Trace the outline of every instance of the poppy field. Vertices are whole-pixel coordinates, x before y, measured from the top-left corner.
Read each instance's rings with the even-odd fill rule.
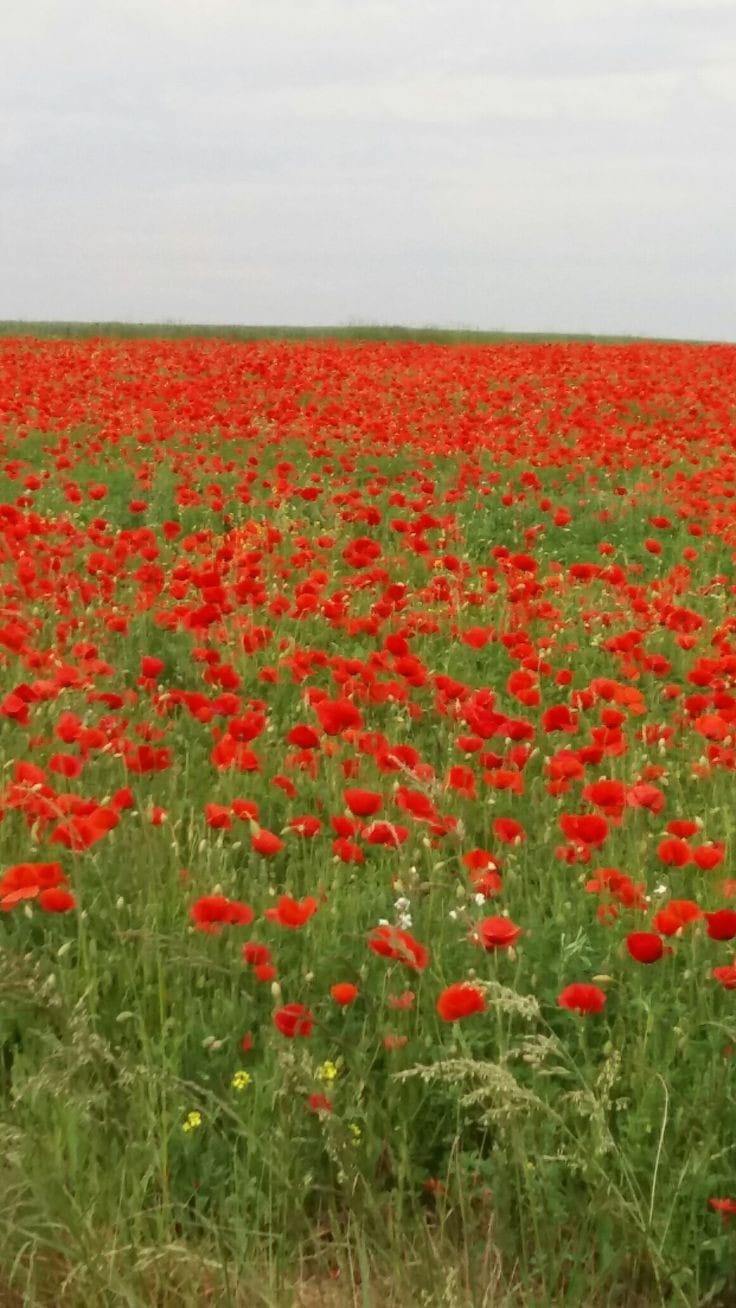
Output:
[[[448,345],[387,342],[53,339],[0,339],[0,1284],[27,1304],[256,1304],[639,1305],[736,1303],[736,347],[631,343]]]

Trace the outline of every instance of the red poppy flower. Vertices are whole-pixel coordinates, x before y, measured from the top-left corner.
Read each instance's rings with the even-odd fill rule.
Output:
[[[471,933],[472,938],[489,951],[511,948],[523,931],[508,918],[502,916],[489,916],[476,924]]]
[[[307,815],[308,816],[296,817],[289,819],[288,826],[299,835],[306,839],[312,839],[321,832],[322,824],[319,818]]]
[[[351,1005],[358,996],[359,992],[357,987],[353,983],[344,982],[334,984],[330,989],[330,993],[335,1002],[342,1007]]]
[[[626,801],[626,788],[622,782],[614,780],[602,779],[591,784],[583,789],[582,796],[584,800],[601,809],[604,814],[613,817],[619,816],[623,811]]]
[[[664,951],[663,943],[659,935],[649,932],[632,932],[626,938],[626,946],[629,953],[634,960],[643,964],[653,964],[662,958]]]
[[[526,831],[521,823],[511,818],[496,818],[493,823],[493,830],[495,837],[505,843],[522,842],[526,840]]]
[[[19,892],[24,897],[35,897],[44,889],[67,885],[67,879],[62,870],[60,862],[42,862],[40,863],[23,863],[9,867],[0,880],[0,901],[9,896]]]
[[[145,654],[141,659],[141,674],[144,678],[153,679],[158,678],[165,669],[165,662],[159,658]]]
[[[578,714],[574,712],[566,705],[558,705],[545,710],[542,716],[542,729],[547,733],[561,732],[574,735],[577,731],[579,719]]]
[[[321,1093],[317,1092],[309,1095],[308,1102],[310,1110],[315,1113],[324,1112],[330,1113],[334,1111],[334,1104],[328,1097]]]
[[[391,1033],[384,1036],[382,1043],[384,1048],[388,1051],[395,1051],[405,1047],[408,1043],[408,1036],[404,1034]]]
[[[407,1011],[413,1007],[415,1000],[415,993],[409,990],[405,990],[401,995],[389,995],[387,1001],[389,1007],[394,1010],[399,1011]]]
[[[710,1198],[707,1203],[712,1210],[720,1213],[724,1222],[728,1222],[731,1217],[736,1215],[736,1199],[730,1198]]]
[[[270,962],[263,962],[256,965],[254,969],[254,973],[257,980],[262,983],[266,983],[270,982],[278,975],[276,967]]]
[[[351,863],[360,864],[365,861],[365,854],[362,848],[355,842],[347,838],[336,838],[332,844],[332,850],[334,855],[343,863]]]
[[[61,844],[73,851],[79,853],[87,850],[100,841],[113,829],[118,825],[119,817],[117,810],[100,806],[93,806],[91,811],[73,816],[66,822],[59,824],[52,833],[50,837],[51,842]]]
[[[420,791],[404,786],[399,786],[396,790],[394,797],[395,803],[417,820],[429,820],[435,816],[435,808],[429,796]]]
[[[475,892],[482,895],[486,898],[491,898],[500,893],[503,887],[502,879],[498,872],[489,869],[486,871],[471,871],[469,879]]]
[[[313,1015],[307,1007],[298,1003],[291,1003],[280,1008],[273,1015],[273,1022],[279,1032],[287,1038],[304,1037],[309,1037],[313,1031],[314,1023]]]
[[[574,1011],[581,1015],[587,1015],[601,1012],[607,1000],[605,992],[593,984],[581,983],[574,983],[564,988],[558,997],[558,1005],[570,1011]]]
[[[265,857],[270,857],[279,853],[284,847],[283,841],[274,833],[264,828],[261,828],[251,836],[251,846],[255,852]]]
[[[496,768],[482,772],[483,781],[491,787],[500,791],[509,791],[520,795],[524,794],[524,779],[521,772],[508,768]]]
[[[713,870],[719,866],[724,861],[725,855],[725,844],[722,842],[718,842],[699,846],[692,851],[692,858],[696,865],[702,870],[708,871]]]
[[[484,993],[480,988],[469,983],[463,982],[451,985],[442,991],[437,1001],[436,1008],[441,1019],[446,1022],[453,1022],[485,1010],[486,1004]]]
[[[382,925],[373,929],[368,938],[368,946],[374,953],[389,959],[401,962],[410,969],[416,971],[424,970],[429,962],[429,951],[406,931],[389,925]]]
[[[375,792],[359,789],[345,789],[344,796],[346,806],[355,816],[363,818],[374,816],[382,806],[382,797]]]
[[[409,837],[409,829],[403,825],[381,820],[372,822],[363,828],[362,837],[369,845],[380,845],[397,848],[406,842]]]
[[[73,894],[61,887],[43,889],[38,896],[39,905],[45,912],[56,913],[65,913],[75,908],[77,902]]]
[[[190,909],[190,917],[196,928],[209,934],[218,934],[223,925],[248,926],[254,919],[253,909],[247,904],[232,900],[222,895],[204,896],[197,900]]]
[[[319,735],[315,729],[307,725],[297,725],[289,731],[286,738],[288,743],[295,746],[300,749],[315,749],[319,747],[320,739]]]
[[[236,799],[231,802],[230,808],[234,816],[243,821],[255,821],[257,824],[259,817],[259,808],[257,802],[243,799]]]
[[[358,708],[350,701],[346,699],[341,699],[334,701],[324,700],[314,706],[323,731],[330,736],[339,735],[351,728],[360,728],[362,724],[362,716]]]
[[[345,815],[334,815],[330,821],[331,827],[338,837],[348,839],[360,833],[362,824],[358,819],[349,817]]]
[[[692,856],[690,848],[684,840],[672,837],[661,841],[657,848],[657,854],[661,862],[667,866],[683,867],[690,861]]]
[[[574,843],[592,847],[601,846],[605,841],[608,834],[608,824],[604,816],[597,814],[562,814],[559,820],[559,824],[566,838]]]
[[[687,839],[698,834],[699,829],[698,824],[694,821],[677,819],[668,822],[666,830],[669,834],[681,839]]]
[[[299,901],[288,895],[281,895],[276,906],[266,910],[265,916],[269,921],[273,921],[284,927],[295,929],[302,927],[318,910],[317,900],[311,896]]]
[[[670,936],[674,935],[690,923],[697,920],[702,916],[702,912],[697,904],[689,900],[672,900],[666,904],[654,915],[653,922],[656,931],[661,935]]]
[[[500,865],[497,859],[487,851],[482,849],[473,849],[463,854],[462,859],[463,865],[471,871],[489,869],[496,871]]]
[[[127,770],[131,773],[144,775],[148,773],[164,771],[172,766],[172,751],[166,747],[155,748],[150,745],[145,745],[127,747],[124,754],[124,759]]]
[[[25,760],[21,760],[16,763],[13,770],[13,780],[19,783],[24,783],[29,786],[43,785],[46,780],[46,773],[37,765]]]
[[[661,812],[665,805],[666,800],[663,792],[655,786],[643,781],[632,786],[627,793],[626,801],[629,806],[634,807],[645,808],[655,814]]]
[[[720,941],[726,941],[736,937],[736,911],[731,909],[722,909],[714,912],[708,912],[704,913],[707,923],[707,933],[710,938]]]
[[[736,990],[736,962],[731,964],[715,967],[712,971],[712,975],[726,990]]]
[[[82,762],[77,756],[59,753],[54,755],[49,759],[48,766],[50,771],[65,778],[70,779],[76,778],[81,774],[83,766]]]
[[[209,803],[205,805],[205,817],[206,825],[213,829],[222,829],[229,830],[232,826],[232,818],[230,810],[227,807],[213,803]]]
[[[267,945],[253,941],[250,941],[243,945],[242,951],[243,959],[247,964],[255,967],[270,962],[272,957],[270,948]]]

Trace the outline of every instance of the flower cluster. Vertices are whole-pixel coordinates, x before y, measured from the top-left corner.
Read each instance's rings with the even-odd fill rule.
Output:
[[[644,346],[466,347],[198,342],[40,342],[0,340],[4,493],[0,511],[0,718],[8,758],[0,785],[5,861],[0,869],[0,925],[20,956],[69,958],[68,992],[78,954],[107,969],[94,1001],[129,990],[134,941],[160,941],[182,971],[180,1009],[170,975],[156,975],[162,1028],[185,1026],[217,1021],[224,1029],[206,1043],[206,1088],[248,1115],[265,1086],[298,1104],[308,1131],[345,1135],[340,1168],[361,1158],[365,1100],[424,1057],[495,1058],[499,1039],[498,986],[539,1007],[547,1035],[577,1049],[623,1047],[638,1024],[689,1025],[696,993],[709,1031],[732,1025],[736,970],[736,894],[729,814],[736,761],[735,352],[724,348]],[[193,1136],[212,1117],[204,1111],[182,1109],[182,1133]],[[711,1208],[731,1217],[733,1200],[711,1199]],[[648,1025],[639,1050],[654,1059]]]

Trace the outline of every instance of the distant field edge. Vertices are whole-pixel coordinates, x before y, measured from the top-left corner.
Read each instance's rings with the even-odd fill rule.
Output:
[[[53,339],[80,339],[106,337],[128,339],[182,339],[197,338],[233,341],[280,340],[317,340],[438,343],[443,344],[544,343],[562,343],[569,342],[615,344],[645,343],[718,345],[718,341],[629,335],[600,335],[580,333],[520,332],[385,325],[301,326],[275,325],[211,325],[171,323],[81,322],[1,320],[0,337],[28,336]]]

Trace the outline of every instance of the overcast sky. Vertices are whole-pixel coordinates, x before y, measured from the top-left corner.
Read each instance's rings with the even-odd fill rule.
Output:
[[[315,324],[370,322],[692,336],[736,341],[736,2],[730,0],[103,0],[0,0],[0,318]]]

